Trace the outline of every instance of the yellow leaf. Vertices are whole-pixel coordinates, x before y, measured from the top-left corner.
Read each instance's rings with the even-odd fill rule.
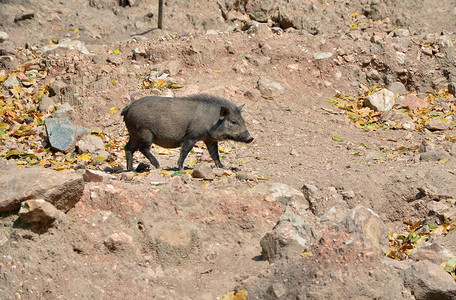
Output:
[[[208,188],[207,184],[205,183],[203,183],[202,187],[204,188]]]
[[[109,113],[111,114],[113,114],[119,111],[118,110],[116,107],[111,107],[113,108],[110,108]]]
[[[305,258],[313,256],[313,253],[311,252],[306,251],[306,252],[301,253],[301,256]]]
[[[112,78],[111,81],[114,86],[115,83],[115,78]]]
[[[158,151],[159,149],[158,154],[161,155],[169,155],[173,154],[173,151],[169,149],[165,148],[164,148],[157,146]]]
[[[197,160],[196,159],[188,161],[187,165],[190,167],[192,167],[196,165],[197,164]]]
[[[442,159],[437,163],[440,164],[446,164],[448,162],[449,158],[447,157],[446,157]]]
[[[89,153],[84,153],[86,154],[81,154],[77,156],[78,159],[88,161],[92,160],[92,155]]]
[[[337,136],[333,136],[332,139],[333,140],[339,142],[343,142],[343,139],[341,137]]]
[[[246,300],[248,296],[248,291],[246,290],[240,290],[235,293],[234,294],[233,300]]]
[[[219,70],[213,70],[214,73],[221,73],[221,71]]]

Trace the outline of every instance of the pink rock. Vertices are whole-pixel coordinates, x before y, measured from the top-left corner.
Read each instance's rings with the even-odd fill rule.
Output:
[[[418,109],[427,108],[431,105],[429,103],[419,98],[415,95],[414,94],[410,94],[408,95],[402,96],[397,98],[396,103],[397,104],[404,107],[408,107],[412,109]]]

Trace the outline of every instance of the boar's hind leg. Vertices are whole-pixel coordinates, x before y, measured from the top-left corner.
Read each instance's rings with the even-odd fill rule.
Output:
[[[192,149],[196,142],[195,140],[185,140],[182,145],[180,155],[178,162],[178,168],[179,170],[183,170],[184,169],[183,166],[184,161],[188,154]]]
[[[218,142],[216,141],[205,141],[205,143],[211,156],[214,161],[216,166],[219,168],[225,168],[225,167],[221,162],[219,157],[218,146]]]
[[[130,139],[128,143],[126,145],[124,149],[125,149],[126,158],[127,166],[127,170],[129,171],[133,171],[133,153],[138,149],[137,142],[133,139],[130,136]]]
[[[146,143],[145,145],[141,145],[139,148],[139,151],[146,156],[153,166],[158,169],[159,168],[160,168],[159,162],[157,160],[152,154],[149,149],[151,145],[152,144],[147,145]]]

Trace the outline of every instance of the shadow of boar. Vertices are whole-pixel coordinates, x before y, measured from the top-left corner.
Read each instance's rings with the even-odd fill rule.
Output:
[[[242,105],[238,107],[232,103],[224,99],[206,95],[196,95],[188,97],[173,98],[154,96],[144,97],[133,102],[124,108],[121,113],[124,117],[124,121],[129,132],[130,138],[125,148],[127,167],[129,171],[133,171],[133,153],[137,150],[144,154],[155,168],[160,168],[159,163],[149,150],[152,143],[165,148],[175,148],[181,146],[180,156],[177,163],[178,169],[182,170],[185,159],[197,141],[203,141],[206,145],[209,152],[217,167],[225,168],[220,160],[218,150],[218,141],[231,140],[248,143],[252,142],[253,138],[248,131],[241,113]]]

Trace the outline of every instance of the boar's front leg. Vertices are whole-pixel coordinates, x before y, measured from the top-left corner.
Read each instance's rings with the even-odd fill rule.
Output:
[[[183,170],[184,169],[183,164],[188,154],[192,149],[196,142],[196,140],[185,140],[182,145],[178,162],[178,168],[179,170]]]
[[[221,163],[219,156],[218,142],[213,140],[211,141],[205,141],[205,143],[211,156],[215,163],[215,165],[219,168],[223,168],[223,169],[227,168]]]

